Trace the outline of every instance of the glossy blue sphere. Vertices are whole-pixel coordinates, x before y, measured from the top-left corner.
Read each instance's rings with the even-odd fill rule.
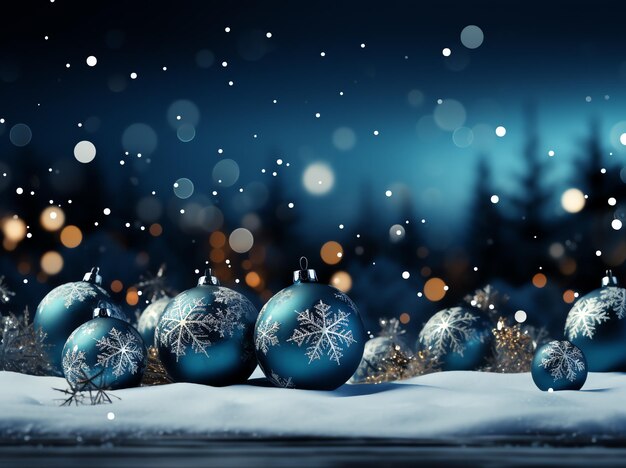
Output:
[[[148,347],[155,346],[155,342],[154,337],[157,324],[171,298],[169,297],[164,297],[150,303],[144,310],[140,316],[137,325],[137,329]]]
[[[139,386],[147,363],[147,351],[140,334],[127,322],[111,317],[97,317],[78,327],[68,338],[62,353],[62,364],[64,377],[72,384],[80,386],[86,379],[92,379],[94,388],[118,389]]]
[[[78,281],[64,284],[55,288],[46,295],[37,307],[33,322],[35,330],[41,330],[45,335],[44,341],[48,346],[47,351],[48,357],[54,369],[58,374],[62,374],[62,351],[66,341],[71,333],[82,324],[92,319],[94,308],[105,308],[110,310],[116,318],[127,320],[127,316],[120,307],[115,304],[107,292],[94,281]]]
[[[475,370],[485,363],[491,352],[492,332],[492,325],[488,318],[479,310],[465,307],[454,307],[438,311],[428,320],[419,334],[418,343],[418,348],[427,350],[432,357],[436,357],[443,371],[462,370]]]
[[[611,282],[614,278],[610,276],[606,278],[607,285],[593,291],[578,299],[568,314],[565,325],[565,337],[585,353],[590,372],[626,372],[626,289],[617,286]]]
[[[167,304],[156,327],[155,342],[161,361],[171,378],[178,382],[189,382],[217,386],[224,386],[245,382],[256,366],[256,362],[252,338],[257,311],[252,303],[243,295],[231,289],[214,284],[201,284],[178,295]]]
[[[546,391],[552,389],[553,391],[566,390],[579,390],[585,382],[588,374],[587,362],[584,353],[577,347],[568,341],[557,341],[555,340],[544,345],[539,348],[534,355],[531,367],[531,373],[533,380],[539,389]]]
[[[348,296],[333,287],[315,282],[297,282],[274,295],[263,308],[258,318],[255,329],[255,346],[259,364],[268,379],[277,386],[292,388],[320,390],[333,390],[348,381],[358,367],[362,357],[365,343],[368,339],[356,306]]]

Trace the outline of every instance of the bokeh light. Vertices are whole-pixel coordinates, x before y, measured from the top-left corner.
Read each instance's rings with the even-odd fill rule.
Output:
[[[177,129],[183,125],[187,124],[195,128],[198,124],[200,119],[200,112],[198,106],[192,101],[185,99],[181,99],[171,103],[167,111],[166,117],[169,124],[173,129]]]
[[[313,163],[306,168],[303,174],[302,181],[305,188],[310,194],[317,195],[322,195],[328,193],[333,187],[335,178],[334,173],[331,167],[324,163]]]
[[[194,192],[194,184],[190,179],[186,178],[179,178],[173,185],[173,189],[174,193],[177,197],[182,199],[186,199],[192,196]]]
[[[96,155],[96,147],[91,141],[83,140],[76,144],[74,148],[74,155],[77,161],[85,164],[93,161]]]
[[[423,292],[427,299],[433,302],[436,302],[441,300],[445,297],[447,290],[446,284],[442,279],[435,277],[428,279],[424,285]]]
[[[484,34],[482,30],[477,26],[473,25],[469,25],[464,28],[461,32],[460,36],[461,42],[466,48],[471,49],[475,49],[481,46],[484,40]]]
[[[124,150],[134,154],[140,153],[143,154],[150,154],[156,150],[158,143],[158,138],[157,134],[153,128],[147,124],[143,123],[134,123],[126,128],[122,135],[122,146]]]
[[[248,229],[242,228],[237,228],[230,234],[229,239],[229,244],[232,250],[238,253],[244,253],[250,250],[254,243],[254,238],[252,234]]]
[[[405,229],[402,225],[398,224],[397,224],[390,226],[389,233],[389,237],[391,242],[398,242],[405,238]]]
[[[547,282],[547,277],[542,273],[537,273],[533,276],[532,281],[533,285],[538,288],[542,288],[546,286]]]
[[[113,280],[111,283],[110,288],[114,293],[118,293],[122,291],[123,289],[123,283],[119,280]]]
[[[347,127],[339,127],[333,132],[332,139],[333,145],[338,149],[342,151],[346,151],[350,150],[355,146],[356,142],[356,134],[351,128]]]
[[[576,296],[574,291],[570,289],[567,289],[563,294],[563,301],[568,304],[572,303],[576,300]]]
[[[54,251],[48,251],[42,255],[40,262],[41,269],[48,275],[56,275],[62,270],[64,263],[62,256],[58,252]]]
[[[58,207],[54,206],[49,206],[43,210],[40,216],[40,223],[45,230],[50,231],[57,231],[64,225],[65,221],[65,215],[62,209]]]
[[[216,248],[223,248],[226,243],[226,237],[224,233],[220,231],[215,231],[210,235],[209,240],[211,247]]]
[[[229,159],[223,159],[216,163],[212,172],[212,177],[215,182],[225,187],[229,187],[235,184],[239,178],[240,174],[240,168],[236,161]]]
[[[320,250],[320,255],[322,259],[326,264],[333,265],[338,263],[342,260],[343,254],[343,247],[338,242],[334,241],[329,241],[324,243]]]
[[[19,242],[25,237],[26,233],[26,226],[25,222],[21,219],[17,217],[9,217],[4,219],[2,223],[2,227],[3,233],[5,238],[13,243]]]
[[[139,297],[138,292],[136,288],[129,288],[126,294],[126,298],[125,298],[128,305],[133,306],[137,305],[139,301]]]
[[[465,148],[470,146],[474,140],[474,136],[473,132],[470,128],[464,127],[460,127],[454,130],[452,138],[455,145],[460,148]]]
[[[32,132],[29,126],[23,123],[18,123],[12,127],[9,134],[9,138],[12,144],[18,147],[23,147],[29,144],[32,138]]]
[[[400,315],[399,319],[402,324],[405,325],[409,323],[411,319],[410,315],[407,313],[405,312]]]
[[[585,198],[583,192],[576,188],[570,188],[563,193],[561,197],[561,204],[564,210],[570,213],[575,213],[580,212],[584,208],[585,204]]]
[[[60,238],[61,242],[65,247],[69,248],[73,248],[77,247],[81,244],[83,237],[81,230],[76,226],[72,225],[68,225],[61,230]]]
[[[252,288],[259,288],[261,285],[261,278],[258,273],[254,271],[251,271],[246,274],[245,278],[246,284]]]
[[[345,293],[349,292],[352,287],[352,278],[348,272],[344,271],[337,271],[331,276],[330,284],[341,291]]]
[[[436,106],[433,113],[433,117],[436,124],[442,129],[448,131],[453,131],[463,125],[466,119],[466,111],[464,106],[459,101],[452,99],[446,99],[441,103]]]

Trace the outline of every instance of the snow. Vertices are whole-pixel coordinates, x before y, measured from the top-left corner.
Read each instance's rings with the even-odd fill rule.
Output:
[[[65,438],[156,438],[168,436],[197,437],[254,437],[269,438],[292,437],[340,437],[404,438],[429,441],[530,439],[562,436],[602,440],[621,439],[626,429],[626,375],[615,373],[591,373],[582,391],[542,392],[535,387],[529,374],[501,374],[456,371],[431,374],[402,382],[374,385],[345,385],[332,392],[296,390],[266,387],[258,369],[249,384],[220,388],[185,383],[120,390],[111,393],[121,398],[110,405],[61,407],[58,400],[62,395],[52,387],[67,388],[66,381],[56,377],[37,377],[0,371],[0,435],[4,438],[54,439]],[[112,421],[106,417],[111,411],[116,415]]]

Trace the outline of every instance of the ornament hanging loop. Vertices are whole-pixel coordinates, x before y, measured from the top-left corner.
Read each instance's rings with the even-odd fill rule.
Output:
[[[198,286],[205,285],[211,285],[217,286],[221,285],[217,277],[213,275],[212,269],[210,268],[206,268],[208,269],[205,269],[204,275],[199,278],[198,282]]]
[[[300,266],[300,270],[295,270],[293,273],[293,283],[309,283],[318,282],[316,270],[308,268],[308,260],[305,256],[301,256],[299,262]]]
[[[602,279],[602,287],[612,286],[616,286],[618,285],[617,278],[613,275],[611,270],[606,270],[605,276]]]
[[[99,274],[99,267],[92,267],[91,271],[86,273],[83,278],[83,281],[94,283],[97,285],[101,285],[102,283],[102,278]]]

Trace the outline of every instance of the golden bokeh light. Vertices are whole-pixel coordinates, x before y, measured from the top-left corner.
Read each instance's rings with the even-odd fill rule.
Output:
[[[58,252],[54,251],[47,251],[41,258],[40,265],[42,270],[48,275],[56,275],[62,270],[64,263],[62,256]]]
[[[119,280],[115,280],[111,282],[110,288],[112,292],[118,293],[122,291],[123,289],[123,283]]]
[[[326,264],[333,265],[338,263],[342,260],[343,254],[343,248],[338,242],[334,241],[328,241],[321,247],[320,251],[320,255],[322,259]]]
[[[161,235],[163,233],[163,229],[161,225],[158,223],[153,223],[149,228],[149,232],[153,237],[157,237]]]
[[[258,273],[254,271],[251,271],[246,274],[245,279],[247,285],[253,288],[258,288],[261,284],[261,279]]]
[[[214,263],[219,263],[223,262],[226,258],[226,256],[223,250],[219,249],[212,249],[210,253],[210,261]]]
[[[79,246],[83,238],[81,230],[76,226],[72,225],[68,225],[61,231],[60,238],[61,242],[65,247],[72,248]]]
[[[447,288],[445,283],[441,278],[433,277],[426,281],[424,288],[424,294],[428,300],[435,302],[442,300],[445,296]]]
[[[570,304],[574,302],[576,298],[575,293],[573,290],[566,290],[563,294],[563,301],[568,304]]]
[[[127,304],[132,306],[136,305],[139,301],[139,296],[137,292],[137,289],[133,288],[129,288],[127,291],[126,296],[126,300]]]
[[[585,197],[583,193],[579,189],[575,188],[570,188],[563,193],[561,197],[561,204],[564,210],[570,213],[575,213],[580,212],[584,208],[585,204]]]
[[[409,323],[411,318],[409,314],[407,313],[402,313],[399,318],[400,322],[405,325]]]
[[[17,217],[10,217],[4,219],[2,223],[2,229],[6,240],[10,241],[11,244],[14,244],[20,241],[25,237],[26,233],[26,226],[25,222],[21,219]]]
[[[352,287],[352,279],[349,273],[342,271],[338,271],[331,276],[330,284],[341,291],[345,293],[349,292]]]
[[[50,231],[57,231],[64,225],[65,221],[65,215],[62,209],[58,207],[54,206],[49,206],[43,210],[40,216],[40,223],[45,230]]]
[[[538,288],[542,288],[546,286],[547,282],[547,276],[542,273],[538,273],[533,276],[532,281],[533,285]]]
[[[214,231],[210,236],[209,240],[211,247],[216,248],[221,248],[225,246],[226,242],[226,235],[220,231]]]

